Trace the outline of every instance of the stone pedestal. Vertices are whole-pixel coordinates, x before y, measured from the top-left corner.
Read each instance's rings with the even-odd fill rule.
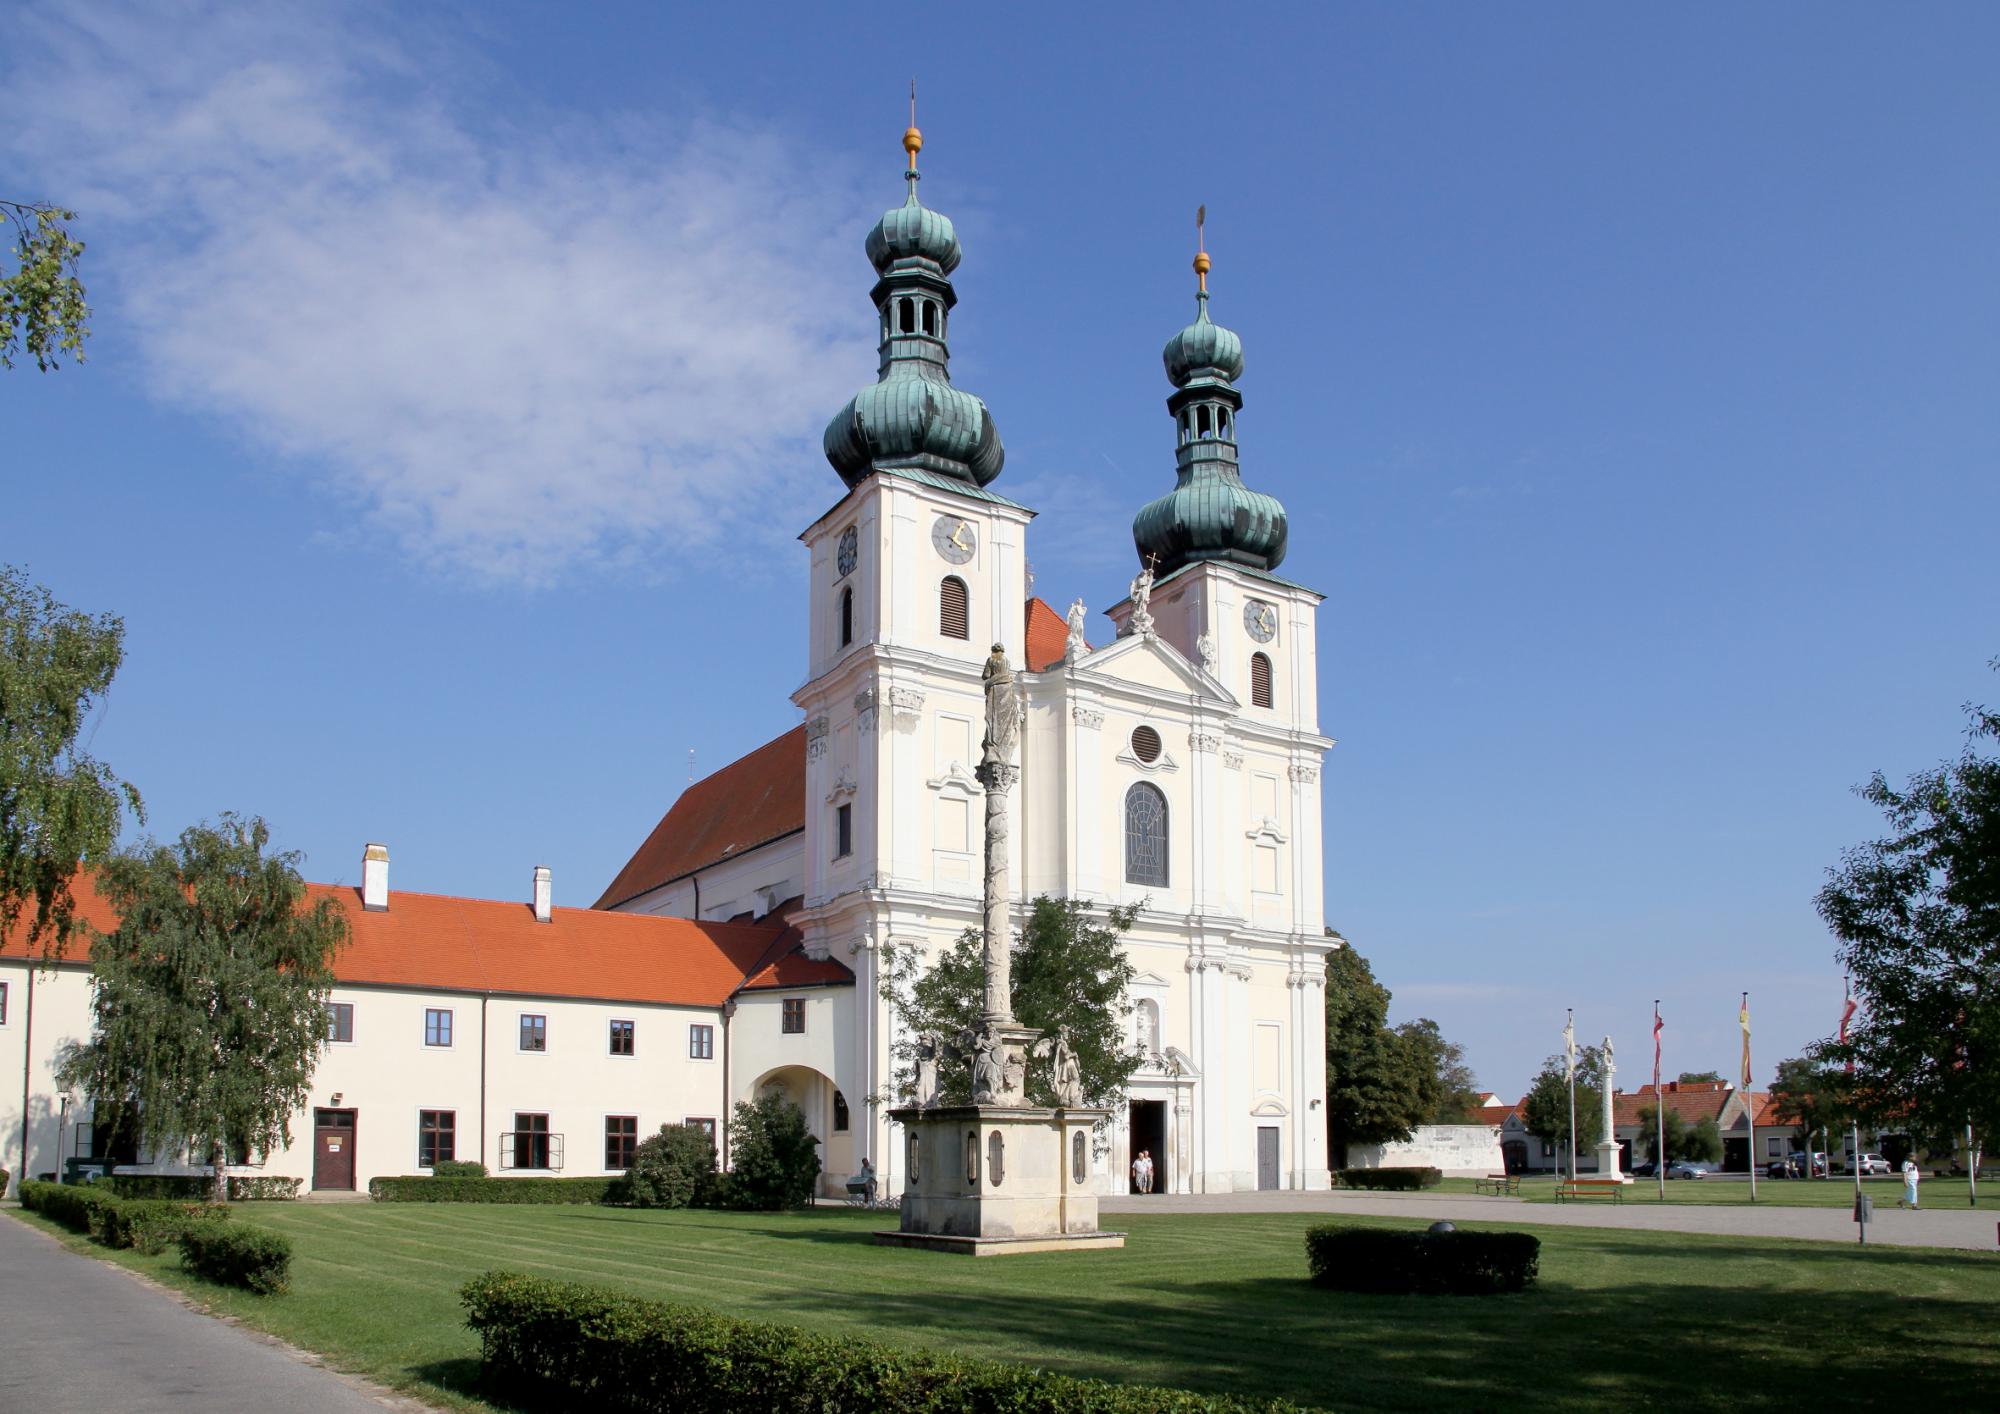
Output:
[[[1596,1178],[1616,1180],[1622,1182],[1632,1182],[1630,1176],[1621,1173],[1621,1147],[1615,1142],[1600,1142],[1596,1145],[1597,1165]]]
[[[904,1128],[906,1185],[902,1200],[900,1231],[876,1233],[877,1242],[984,1256],[1039,1251],[1123,1247],[1125,1234],[1098,1229],[1098,1198],[1090,1188],[1091,1130],[1109,1112],[1099,1109],[1049,1109],[1020,1106],[968,1105],[930,1108],[899,1108],[890,1113]]]

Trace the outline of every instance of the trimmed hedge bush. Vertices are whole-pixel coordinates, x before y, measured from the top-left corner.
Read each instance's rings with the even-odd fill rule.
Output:
[[[442,1160],[432,1166],[432,1176],[439,1178],[483,1178],[488,1176],[488,1169],[482,1162],[471,1160]]]
[[[1340,1186],[1349,1188],[1400,1191],[1415,1191],[1439,1186],[1443,1176],[1440,1169],[1433,1167],[1395,1167],[1374,1169],[1345,1168],[1335,1171]]]
[[[621,1201],[624,1188],[623,1177],[571,1178],[458,1178],[405,1176],[374,1178],[368,1185],[372,1199],[384,1202],[478,1203],[547,1205],[554,1204],[598,1204]]]
[[[184,1267],[211,1281],[240,1286],[258,1294],[280,1294],[288,1288],[293,1245],[283,1234],[250,1226],[221,1223],[202,1223],[190,1227],[178,1237]]]
[[[92,1219],[99,1209],[118,1202],[110,1192],[96,1185],[66,1185],[42,1181],[29,1181],[21,1184],[21,1200],[24,1207],[80,1234],[92,1234],[96,1225]]]
[[[898,1411],[950,1414],[1005,1410],[1013,1414],[1240,1414],[1244,1411],[1297,1411],[1285,1402],[1255,1403],[1155,1387],[1113,1385],[989,1360],[901,1349],[860,1339],[815,1334],[793,1327],[736,1319],[699,1306],[653,1302],[594,1288],[509,1273],[488,1272],[460,1289],[470,1326],[482,1339],[484,1381],[511,1405],[532,1408],[699,1413],[765,1409],[810,1409],[822,1414]]]
[[[1522,1291],[1538,1274],[1539,1239],[1527,1233],[1452,1230],[1443,1233],[1340,1225],[1318,1225],[1307,1230],[1306,1243],[1311,1283],[1338,1290],[1376,1294],[1451,1294],[1480,1295]]]
[[[122,1199],[169,1199],[205,1201],[211,1190],[211,1179],[206,1175],[127,1175],[111,1175],[100,1181]],[[298,1178],[257,1175],[232,1175],[227,1178],[228,1201],[234,1202],[296,1199],[304,1181]]]
[[[657,1133],[638,1143],[626,1176],[627,1200],[639,1207],[686,1208],[714,1195],[717,1157],[714,1144],[703,1129],[686,1125],[662,1125]]]
[[[116,1248],[131,1248],[150,1255],[162,1253],[177,1242],[183,1234],[198,1224],[225,1221],[229,1216],[229,1209],[218,1205],[170,1200],[139,1199],[100,1204],[94,1215],[93,1236],[106,1245]]]

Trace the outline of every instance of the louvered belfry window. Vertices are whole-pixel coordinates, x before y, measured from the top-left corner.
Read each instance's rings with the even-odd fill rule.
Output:
[[[947,576],[940,585],[940,631],[943,636],[963,640],[969,639],[969,607],[968,592],[964,581],[954,576]]]
[[[1253,653],[1250,664],[1251,674],[1251,703],[1253,707],[1272,708],[1273,702],[1272,666],[1269,657],[1261,652]]]
[[[1165,798],[1161,791],[1149,783],[1139,782],[1130,787],[1125,798],[1125,826],[1126,882],[1163,887],[1168,885],[1168,818]]]

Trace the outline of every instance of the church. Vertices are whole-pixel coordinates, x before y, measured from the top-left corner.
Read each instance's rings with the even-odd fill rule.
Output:
[[[388,847],[367,845],[359,885],[309,884],[349,917],[311,1097],[281,1151],[234,1156],[230,1167],[318,1191],[364,1190],[372,1179],[475,1158],[502,1173],[585,1176],[622,1172],[638,1139],[667,1123],[705,1127],[726,1163],[732,1106],[775,1089],[798,1102],[820,1144],[826,1194],[867,1165],[899,1194],[905,1150],[891,1116],[892,1014],[879,989],[891,949],[933,957],[983,920],[982,668],[997,650],[1020,684],[1019,768],[1005,853],[1016,924],[1037,895],[1135,907],[1131,1042],[1141,1061],[1091,1166],[1098,1192],[1124,1192],[1137,1154],[1150,1154],[1157,1192],[1328,1187],[1324,1047],[1322,845],[1315,619],[1322,595],[1279,576],[1288,528],[1282,505],[1244,485],[1238,459],[1242,341],[1209,317],[1208,254],[1196,254],[1196,315],[1164,347],[1175,483],[1133,516],[1137,572],[1103,643],[1091,643],[1082,601],[1062,613],[1030,594],[1026,558],[1033,511],[1004,495],[1002,439],[983,401],[950,381],[949,338],[961,248],[951,221],[918,198],[920,132],[905,133],[907,196],[867,233],[880,352],[878,376],[834,415],[824,435],[830,505],[802,530],[807,640],[798,726],[684,791],[590,908],[556,907],[550,871],[537,867],[523,901],[472,899],[390,890]],[[187,1154],[146,1152],[112,1107],[58,1091],[57,1056],[90,1031],[88,937],[43,968],[22,931],[0,940],[0,1153],[15,1175],[198,1169]],[[85,878],[76,885],[83,917],[105,931],[118,923]]]
[[[829,421],[823,448],[844,492],[804,530],[807,640],[804,685],[793,695],[804,724],[688,789],[598,900],[597,907],[717,920],[787,909],[808,957],[842,963],[856,978],[833,1073],[796,1096],[812,1116],[891,1084],[890,1011],[878,994],[883,949],[912,946],[931,956],[980,922],[982,664],[995,647],[1023,673],[1025,716],[1009,863],[1018,906],[1040,894],[1141,907],[1132,932],[1134,1044],[1142,1054],[1106,1165],[1107,1186],[1142,1148],[1154,1157],[1160,1189],[1182,1193],[1327,1186],[1320,768],[1331,741],[1318,730],[1315,592],[1278,576],[1288,534],[1284,507],[1243,484],[1238,451],[1242,341],[1209,317],[1208,254],[1196,255],[1196,317],[1164,347],[1175,485],[1136,510],[1132,531],[1140,569],[1129,597],[1108,609],[1115,636],[1093,647],[1080,600],[1064,615],[1029,594],[1026,556],[1033,511],[1005,497],[1003,441],[983,401],[950,381],[949,344],[961,250],[952,222],[918,197],[920,132],[905,133],[907,195],[866,236],[880,341],[878,375]],[[853,1132],[853,1163],[868,1157],[895,1190],[901,1147],[880,1104]]]

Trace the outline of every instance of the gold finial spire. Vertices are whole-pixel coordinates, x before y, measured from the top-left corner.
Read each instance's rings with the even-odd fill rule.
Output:
[[[903,146],[908,154],[909,170],[914,172],[916,168],[917,156],[923,145],[923,137],[916,123],[916,81],[913,77],[910,88],[910,125],[903,136]]]
[[[1213,264],[1205,249],[1205,204],[1198,205],[1197,216],[1198,252],[1193,262],[1193,268],[1198,275],[1199,295],[1203,297],[1207,296],[1206,277]]]

